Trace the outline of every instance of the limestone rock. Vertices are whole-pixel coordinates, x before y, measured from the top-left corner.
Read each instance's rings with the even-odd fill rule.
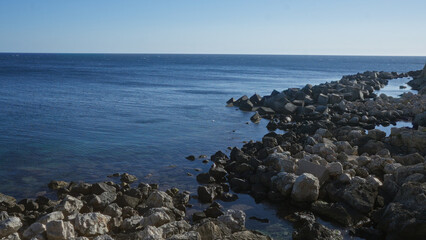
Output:
[[[47,223],[46,228],[47,236],[48,240],[65,240],[72,239],[75,237],[75,233],[73,225],[70,222],[66,221],[58,220],[54,220]]]
[[[108,223],[111,218],[110,216],[107,216],[100,213],[87,213],[85,214],[78,214],[76,218],[75,219],[75,227],[77,231],[81,234],[85,236],[93,236],[105,234],[109,232],[108,227]]]
[[[297,178],[293,186],[292,192],[291,195],[292,199],[297,202],[312,202],[317,200],[319,195],[319,189],[320,187],[318,179],[313,175],[309,173],[304,173],[298,177]]]

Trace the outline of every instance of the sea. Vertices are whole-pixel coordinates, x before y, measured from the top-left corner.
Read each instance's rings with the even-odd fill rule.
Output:
[[[53,194],[46,186],[52,180],[97,182],[102,181],[118,181],[106,176],[116,173],[126,172],[137,176],[140,182],[159,183],[161,189],[175,187],[195,193],[198,185],[194,177],[201,171],[207,171],[212,163],[202,163],[201,155],[209,156],[220,150],[229,154],[229,147],[241,147],[244,141],[260,140],[267,132],[265,119],[258,124],[251,123],[249,119],[252,113],[225,106],[228,99],[254,94],[269,95],[274,89],[281,91],[287,88],[340,80],[341,76],[369,70],[403,72],[422,69],[426,61],[426,57],[338,56],[256,55],[88,54],[48,54],[0,53],[0,192],[13,196],[18,199]],[[277,239],[291,239],[291,224],[277,212],[276,206],[255,203],[250,196],[239,194],[240,199],[232,203],[220,203],[225,207],[245,210],[247,215],[247,227],[268,233]],[[379,92],[396,97],[404,91],[398,87],[405,84],[410,78],[391,80],[389,86]],[[251,216],[270,219],[268,224],[248,219]],[[197,156],[195,161],[186,160],[187,155]],[[194,202],[194,208],[203,206]]]

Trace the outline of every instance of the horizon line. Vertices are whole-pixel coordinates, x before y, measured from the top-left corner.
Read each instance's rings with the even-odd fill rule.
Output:
[[[7,51],[3,52],[0,51],[0,54],[96,54],[103,55],[101,54],[115,55],[113,54],[120,55],[240,55],[263,56],[348,56],[371,57],[426,57],[426,55],[388,55],[380,54],[376,55],[354,54],[308,54],[286,53],[170,53],[140,52],[136,52],[132,53],[128,52],[11,52]]]

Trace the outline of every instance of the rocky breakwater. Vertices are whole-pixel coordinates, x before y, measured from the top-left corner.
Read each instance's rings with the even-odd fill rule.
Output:
[[[52,200],[45,197],[38,197],[34,199],[24,199],[18,202],[11,196],[0,194],[0,240],[11,240],[28,239],[35,240],[66,240],[73,239],[77,240],[146,239],[236,239],[270,239],[262,234],[245,229],[245,212],[231,210],[225,211],[216,218],[205,217],[193,222],[188,219],[185,213],[190,197],[190,192],[181,192],[175,188],[164,191],[158,190],[158,185],[141,183],[136,187],[131,187],[130,183],[137,180],[134,176],[124,173],[121,177],[121,185],[113,182],[89,183],[71,183],[60,181],[52,181],[48,186],[57,191],[58,200]]]
[[[407,93],[398,98],[389,97],[383,94],[378,96],[373,92],[383,87],[393,78],[405,77],[419,72],[403,74],[380,72],[366,72],[361,74],[345,76],[339,81],[312,86],[307,84],[303,89],[291,88],[281,92],[274,91],[270,96],[262,97],[255,95],[250,98],[244,96],[236,101],[232,99],[227,103],[243,110],[257,111],[252,120],[256,122],[261,118],[269,119],[268,129],[273,130],[278,128],[287,131],[283,134],[278,134],[272,131],[264,136],[262,141],[250,141],[241,148],[233,148],[229,157],[220,151],[211,157],[214,164],[208,173],[202,173],[202,179],[209,179],[202,188],[221,189],[227,181],[233,191],[251,194],[258,201],[268,201],[280,204],[291,204],[296,210],[287,218],[294,222],[295,231],[293,235],[293,239],[342,239],[340,233],[329,229],[317,222],[315,215],[349,229],[351,234],[369,239],[424,239],[426,235],[426,128],[424,118],[426,102],[426,95]],[[374,129],[376,125],[388,125],[400,120],[413,121],[415,128],[392,128],[390,136],[378,129]],[[208,200],[223,198],[223,194],[211,194]]]

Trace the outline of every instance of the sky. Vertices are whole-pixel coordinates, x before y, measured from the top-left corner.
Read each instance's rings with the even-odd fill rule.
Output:
[[[0,52],[91,53],[181,53],[236,54],[292,54],[315,55],[385,55],[426,56],[426,0],[262,0],[128,0],[124,1],[112,0],[0,0]]]

